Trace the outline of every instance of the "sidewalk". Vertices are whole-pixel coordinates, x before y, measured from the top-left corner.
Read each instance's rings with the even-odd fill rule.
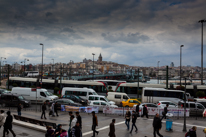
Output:
[[[96,137],[103,137],[108,136],[109,130],[109,126],[108,126],[111,122],[113,118],[115,118],[118,125],[115,126],[116,130],[116,136],[119,137],[138,136],[145,137],[145,136],[150,137],[154,136],[153,135],[153,126],[152,128],[153,117],[149,117],[148,121],[142,118],[138,118],[137,122],[136,124],[138,128],[138,132],[136,136],[136,133],[134,131],[132,135],[126,130],[126,126],[124,123],[124,118],[123,116],[113,115],[109,115],[105,116],[104,114],[100,113],[101,114],[96,114],[98,118],[98,122],[99,124],[97,128],[100,132],[98,136]],[[69,117],[68,112],[59,112],[59,117],[49,117],[48,115],[48,111],[46,112],[47,120],[43,119],[40,118],[41,114],[41,112],[22,111],[22,116],[33,118],[40,120],[51,122],[53,122],[57,124],[61,124],[65,125],[63,127],[64,129],[68,129]],[[163,120],[162,127],[160,131],[160,133],[166,137],[184,137],[185,133],[186,132],[182,132],[183,126],[183,119],[174,119],[173,126],[173,132],[166,132],[165,129],[166,129],[165,120]],[[186,122],[187,126],[187,130],[193,126],[194,125],[198,126],[197,127],[197,135],[198,137],[202,137],[206,136],[203,133],[203,129],[206,128],[205,121],[205,119],[201,119],[197,120],[193,119],[188,119]],[[81,115],[83,123],[83,136],[86,137],[90,137],[92,134],[91,130],[92,122],[92,115],[90,114],[82,113],[79,115]],[[12,114],[17,114],[17,112],[13,110],[11,110]],[[131,121],[130,123],[130,129],[131,127]],[[43,131],[42,134],[44,134]]]

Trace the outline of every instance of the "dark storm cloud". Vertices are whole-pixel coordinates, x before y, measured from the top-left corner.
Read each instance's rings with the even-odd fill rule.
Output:
[[[129,33],[125,35],[124,33],[116,34],[111,34],[109,33],[105,34],[107,33],[102,33],[102,37],[104,37],[104,39],[110,42],[116,42],[121,41],[129,43],[135,43],[144,42],[149,40],[149,37],[145,35],[141,35],[140,33]]]

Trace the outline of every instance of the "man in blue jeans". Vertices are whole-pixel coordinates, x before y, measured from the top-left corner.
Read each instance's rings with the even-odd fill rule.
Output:
[[[130,123],[131,112],[129,111],[129,107],[125,115],[125,123],[127,127],[127,128],[129,131]]]

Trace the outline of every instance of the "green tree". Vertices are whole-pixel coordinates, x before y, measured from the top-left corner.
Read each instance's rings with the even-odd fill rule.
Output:
[[[58,94],[57,93],[60,89],[57,87],[55,87],[54,90],[54,94]]]
[[[198,91],[196,94],[197,97],[202,98],[200,97],[205,97],[205,93],[202,91]]]
[[[112,87],[110,85],[108,88],[108,92],[113,92]]]
[[[183,90],[184,92],[185,88],[184,86],[178,86],[177,85],[176,90]]]

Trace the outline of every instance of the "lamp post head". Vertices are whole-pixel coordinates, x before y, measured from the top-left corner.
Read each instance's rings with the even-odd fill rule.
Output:
[[[184,45],[179,46],[182,47],[184,47]]]
[[[40,45],[43,45],[41,42]]]
[[[92,55],[95,55],[93,52]]]
[[[200,20],[197,22],[202,23],[206,22],[206,20],[202,19],[204,20]]]

